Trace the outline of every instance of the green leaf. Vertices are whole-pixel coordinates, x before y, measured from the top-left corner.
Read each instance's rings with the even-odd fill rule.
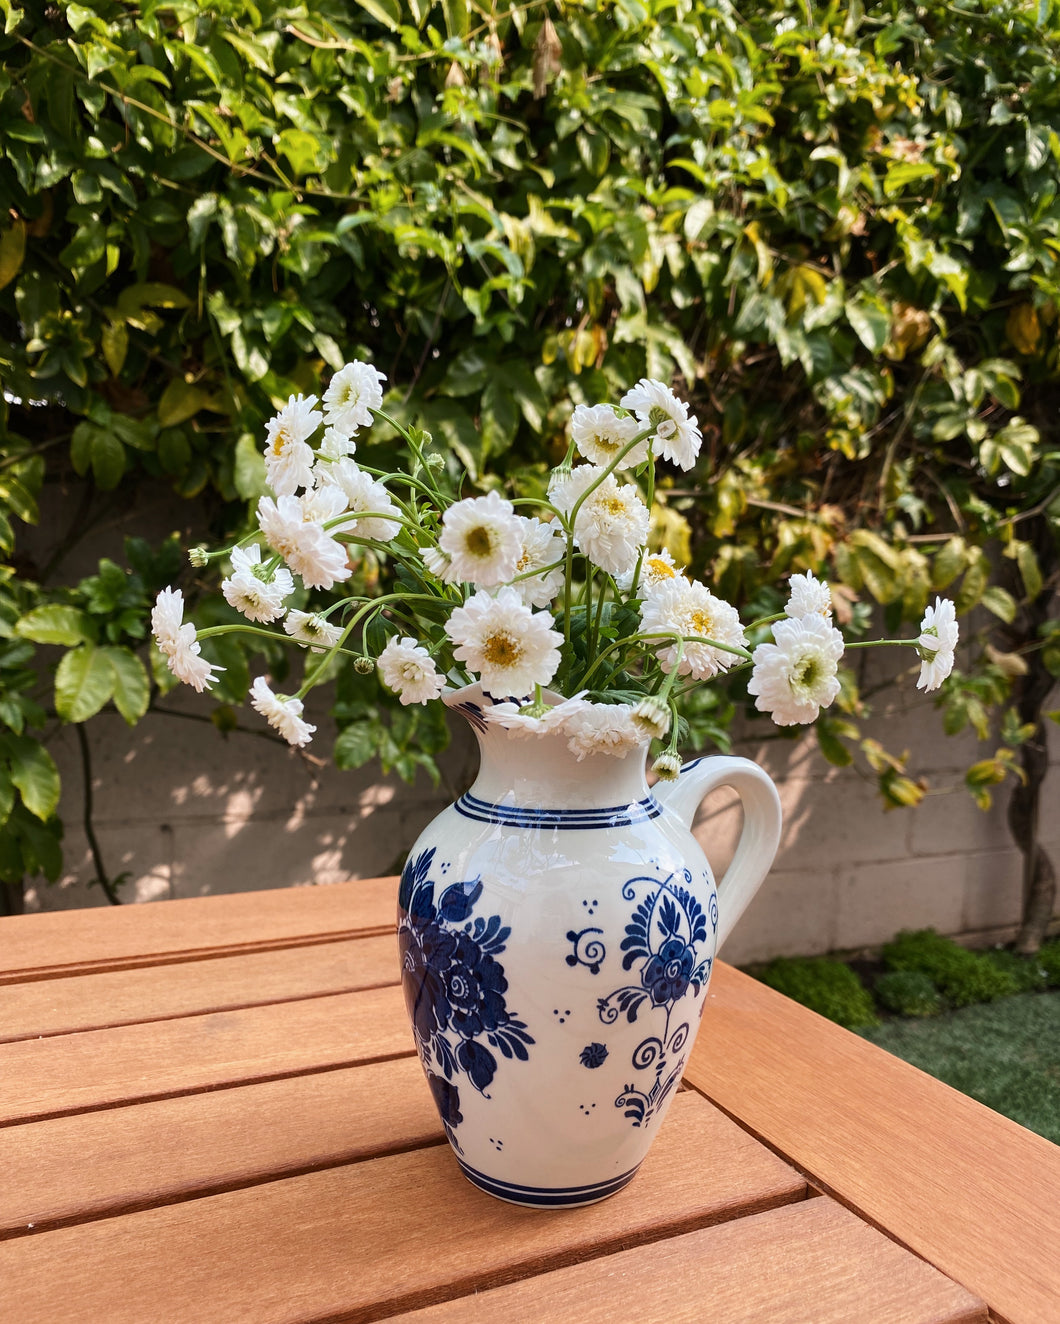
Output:
[[[117,679],[114,669],[105,651],[87,644],[64,655],[55,674],[55,704],[57,713],[62,720],[69,723],[82,722],[95,715],[112,697]]]
[[[994,585],[985,589],[980,600],[981,605],[985,607],[1000,619],[1007,623],[1012,623],[1016,616],[1017,605],[1011,594],[1001,587]]]
[[[103,490],[110,490],[117,486],[125,470],[125,450],[115,436],[96,428],[91,441],[91,462],[93,474],[97,486]]]
[[[129,341],[128,329],[124,322],[110,322],[101,330],[101,343],[105,359],[113,377],[117,377],[125,362]]]
[[[964,568],[968,558],[968,551],[963,538],[956,536],[949,539],[934,556],[931,561],[931,584],[934,589],[940,590],[948,586]]]
[[[249,433],[242,433],[235,446],[233,482],[239,495],[245,501],[256,501],[267,491],[266,470],[264,455],[254,436]]]
[[[1016,559],[1028,600],[1032,601],[1036,599],[1042,590],[1043,580],[1037,556],[1034,548],[1030,543],[1020,542],[1017,547]]]
[[[0,829],[6,824],[15,803],[16,790],[6,767],[0,763]]]
[[[22,265],[25,253],[26,227],[22,219],[17,219],[0,234],[0,290],[9,284],[17,275]]]
[[[845,306],[845,313],[847,320],[867,350],[875,354],[880,352],[888,342],[890,333],[891,319],[889,309],[882,301],[872,298],[859,297],[848,301]]]
[[[15,625],[16,634],[37,643],[61,645],[71,648],[85,642],[90,642],[92,637],[87,618],[82,612],[71,606],[49,604],[34,609],[21,618]]]
[[[191,384],[178,377],[171,380],[163,392],[158,404],[158,421],[162,428],[176,426],[186,421],[209,405],[211,398],[210,393],[197,386]]]
[[[378,749],[377,730],[375,724],[366,721],[354,723],[344,728],[336,739],[334,749],[334,759],[337,767],[344,770],[361,767],[375,757]]]
[[[133,726],[147,712],[150,696],[150,685],[146,670],[140,658],[128,648],[108,646],[99,650],[112,665],[115,676],[113,699],[116,708],[129,725]]]
[[[58,805],[60,793],[60,780],[58,770],[52,757],[40,742],[24,736],[7,736],[0,747],[7,753],[11,780],[18,789],[27,810],[43,821],[51,817]]]

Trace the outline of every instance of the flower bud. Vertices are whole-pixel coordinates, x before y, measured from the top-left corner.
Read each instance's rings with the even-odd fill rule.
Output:
[[[189,560],[192,566],[198,568],[203,568],[209,563],[209,555],[205,547],[201,546],[196,546],[188,550],[188,554]]]
[[[437,453],[432,453],[424,456],[424,462],[429,468],[436,469],[441,469],[445,467],[445,457]]]
[[[370,675],[375,671],[376,665],[373,659],[366,656],[359,656],[354,661],[354,669],[357,674],[362,675]]]
[[[654,697],[646,697],[638,702],[632,709],[631,716],[641,734],[658,739],[665,737],[670,728],[671,718],[668,706]]]
[[[682,764],[680,758],[676,754],[668,752],[660,755],[653,763],[652,770],[661,781],[670,782],[676,781],[680,774]]]

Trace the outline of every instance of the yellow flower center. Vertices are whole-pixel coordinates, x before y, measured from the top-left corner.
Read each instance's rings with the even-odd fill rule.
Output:
[[[469,530],[465,537],[465,548],[471,555],[484,558],[490,556],[494,547],[494,542],[492,531],[484,526],[478,526]]]
[[[593,440],[596,446],[611,456],[618,451],[620,447],[620,443],[610,437],[598,434],[594,434]]]
[[[292,436],[287,432],[285,428],[280,428],[276,433],[273,438],[271,446],[271,451],[274,456],[278,458],[282,457],[285,447],[293,440]]]
[[[702,637],[712,637],[714,623],[711,615],[707,610],[699,609],[690,614],[688,633]]]
[[[651,578],[656,579],[667,579],[676,577],[676,570],[661,557],[656,556],[648,558],[648,572]]]
[[[490,636],[485,642],[482,651],[483,659],[492,666],[501,667],[509,667],[515,665],[522,655],[523,650],[517,640],[507,633],[499,633]]]
[[[626,510],[626,503],[620,496],[610,496],[601,501],[602,508],[609,514],[613,516],[618,516],[624,514]]]

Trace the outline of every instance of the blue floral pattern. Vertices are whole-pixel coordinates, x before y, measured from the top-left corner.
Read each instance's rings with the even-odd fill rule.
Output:
[[[602,1066],[608,1055],[608,1048],[604,1043],[594,1042],[585,1047],[581,1052],[579,1060],[583,1066],[592,1069]]]
[[[430,878],[436,850],[430,849],[409,860],[403,872],[399,892],[400,915],[398,929],[405,997],[420,1055],[442,1121],[449,1133],[463,1121],[457,1079],[461,1074],[485,1097],[499,1066],[495,1051],[509,1059],[528,1060],[527,1046],[535,1043],[524,1024],[506,1006],[507,979],[498,958],[504,951],[511,930],[495,915],[488,918],[471,914],[484,891],[480,879],[449,884],[435,902],[435,884]]]
[[[626,881],[621,892],[624,900],[637,902],[619,949],[624,953],[622,964],[624,971],[637,970],[637,982],[627,983],[597,1001],[600,1022],[613,1026],[623,1015],[630,1024],[636,1023],[641,1012],[663,1012],[662,1033],[644,1038],[632,1053],[631,1064],[638,1071],[652,1070],[654,1079],[646,1089],[630,1082],[615,1101],[635,1127],[644,1126],[677,1085],[684,1067],[682,1052],[691,1032],[687,1020],[671,1030],[671,1014],[690,991],[696,998],[708,982],[713,957],[702,955],[701,945],[707,942],[709,922],[714,933],[717,928],[717,905],[713,893],[707,913],[691,890],[692,875],[685,869],[680,883],[674,873],[662,880],[643,875]],[[645,884],[645,892],[638,902],[638,890]]]

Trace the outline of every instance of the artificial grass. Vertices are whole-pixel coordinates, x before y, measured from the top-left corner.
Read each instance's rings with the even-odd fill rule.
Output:
[[[1018,994],[994,1002],[964,1007],[930,1020],[891,1020],[880,1026],[859,1031],[865,1038],[1053,1142],[1060,1144],[1060,992]]]

